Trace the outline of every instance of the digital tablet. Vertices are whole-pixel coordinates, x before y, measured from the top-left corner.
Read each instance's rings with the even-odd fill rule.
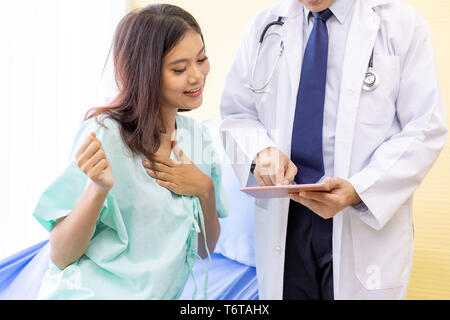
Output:
[[[297,193],[301,191],[321,191],[325,192],[330,191],[328,186],[324,183],[320,183],[316,184],[303,184],[289,185],[267,186],[249,187],[241,188],[240,190],[245,193],[255,198],[261,199],[274,198],[287,198],[289,193]]]

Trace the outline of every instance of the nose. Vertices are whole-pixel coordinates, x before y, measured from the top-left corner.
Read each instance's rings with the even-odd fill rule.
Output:
[[[189,82],[192,84],[200,83],[203,80],[204,76],[200,69],[196,67],[195,66],[192,70],[191,74],[189,76]]]

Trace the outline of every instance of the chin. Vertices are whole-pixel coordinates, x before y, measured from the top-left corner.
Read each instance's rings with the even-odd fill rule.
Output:
[[[302,0],[303,4],[310,10],[314,12],[322,11],[322,10],[326,9],[328,5],[332,3],[333,2],[332,0],[329,4],[328,1],[318,0]]]
[[[201,106],[199,105],[197,106],[185,106],[178,108],[178,112],[186,112],[195,110],[199,108]]]
[[[192,103],[189,105],[184,105],[179,107],[178,110],[179,112],[188,111],[192,111],[197,109],[201,106],[202,102],[202,98],[200,101],[196,103]]]

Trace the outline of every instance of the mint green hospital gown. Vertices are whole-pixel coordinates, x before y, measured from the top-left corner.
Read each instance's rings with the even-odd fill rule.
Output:
[[[77,133],[71,155],[71,162],[58,178],[43,192],[33,213],[36,218],[49,232],[57,219],[68,215],[77,203],[88,184],[89,178],[77,167],[74,155],[91,131],[95,132],[111,164],[115,182],[104,203],[87,250],[82,257],[62,271],[49,260],[50,267],[45,275],[37,299],[177,299],[182,292],[197,256],[198,233],[202,226],[197,223],[199,217],[203,223],[202,212],[199,199],[195,197],[178,195],[160,186],[147,173],[142,164],[144,157],[132,154],[121,139],[118,122],[106,117],[103,122],[106,128],[102,127],[93,119],[85,121]],[[176,119],[178,144],[184,152],[203,172],[211,177],[215,186],[217,211],[220,218],[226,217],[228,210],[228,200],[221,183],[221,169],[217,154],[212,145],[212,139],[208,129],[192,118],[177,114]],[[177,159],[172,151],[171,158]]]

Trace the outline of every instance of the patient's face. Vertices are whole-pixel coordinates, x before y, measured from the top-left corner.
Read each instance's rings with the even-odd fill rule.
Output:
[[[163,59],[162,72],[161,98],[160,103],[163,110],[166,108],[187,109],[193,110],[199,107],[203,100],[203,91],[206,79],[210,69],[209,62],[205,53],[205,48],[201,36],[196,32],[190,29],[179,42]]]

